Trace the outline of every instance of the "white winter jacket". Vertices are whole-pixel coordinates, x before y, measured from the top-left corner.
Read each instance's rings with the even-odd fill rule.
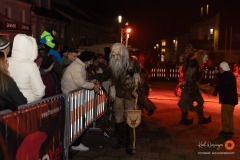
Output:
[[[90,82],[89,83],[86,79],[86,65],[78,58],[72,62],[66,69],[63,75],[61,82],[61,86],[62,92],[66,94],[70,91],[77,89],[83,88],[88,89],[93,89],[94,87],[94,83]]]
[[[8,58],[9,64],[9,69],[10,75],[15,81],[20,90],[27,99],[28,103],[30,103],[39,100],[44,96],[45,92],[45,86],[42,81],[39,70],[35,62],[34,61],[37,57],[38,56],[36,40],[32,37],[28,36],[24,34],[17,34],[14,39],[13,43],[12,54],[10,58]]]

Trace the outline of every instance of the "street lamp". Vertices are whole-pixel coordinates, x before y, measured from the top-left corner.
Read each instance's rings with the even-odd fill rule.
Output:
[[[173,39],[173,62],[175,60],[178,48],[178,40],[177,39]]]
[[[121,28],[121,43],[125,45],[127,48],[128,44],[128,40],[130,36],[131,28],[128,27],[128,23],[127,22],[123,28]]]
[[[119,35],[120,43],[121,41],[121,32],[122,20],[122,16],[120,14],[118,17],[119,31],[118,29]]]
[[[118,23],[121,24],[122,22],[122,16],[120,14],[118,17]]]
[[[213,35],[213,28],[210,28],[210,35]]]
[[[211,48],[211,52],[215,51],[214,50],[214,29],[212,28],[209,29],[210,34],[210,38]]]

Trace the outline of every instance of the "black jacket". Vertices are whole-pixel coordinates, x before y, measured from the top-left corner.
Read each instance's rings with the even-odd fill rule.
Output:
[[[226,71],[218,78],[220,79],[219,86],[219,101],[223,104],[229,104],[234,105],[234,106],[238,104],[238,99],[237,90],[236,79],[234,75],[231,71]]]
[[[0,91],[0,110],[10,109],[14,111],[18,110],[18,106],[22,105],[27,103],[27,100],[20,91],[15,82],[11,77],[8,77],[8,87],[7,91],[3,92],[1,88]]]

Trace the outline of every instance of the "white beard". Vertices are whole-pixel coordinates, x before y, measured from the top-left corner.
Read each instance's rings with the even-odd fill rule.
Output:
[[[112,71],[113,76],[116,80],[120,75],[122,75],[124,71],[124,67],[121,61],[120,60],[116,60],[113,58],[111,58],[109,64],[110,67]]]

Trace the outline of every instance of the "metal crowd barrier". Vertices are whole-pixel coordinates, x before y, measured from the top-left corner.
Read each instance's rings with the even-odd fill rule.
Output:
[[[152,68],[150,72],[152,78],[168,78],[166,77],[171,78],[178,78],[179,76],[178,69],[174,68],[167,69],[165,68]]]
[[[53,158],[62,157],[64,143],[65,110],[65,95],[62,94],[24,105],[18,107],[18,111],[12,112],[8,112],[4,114],[0,114],[0,159],[9,160],[19,160],[42,159],[49,159]],[[3,113],[6,111],[0,111]]]
[[[12,112],[8,110],[0,111],[0,159],[9,160],[14,160],[49,159],[68,159],[69,148],[73,142],[87,130],[101,130],[96,127],[96,121],[104,114],[106,103],[106,95],[102,91],[97,95],[92,91],[84,89],[80,90],[75,90],[66,95],[64,94],[58,95],[37,101],[36,102],[20,106],[18,111]]]
[[[174,68],[167,69],[165,68],[152,68],[150,71],[151,78],[155,79],[160,78],[176,79],[180,76],[179,75],[178,69]],[[211,80],[216,78],[214,70],[208,70],[207,68],[204,72],[204,79],[209,80]]]

